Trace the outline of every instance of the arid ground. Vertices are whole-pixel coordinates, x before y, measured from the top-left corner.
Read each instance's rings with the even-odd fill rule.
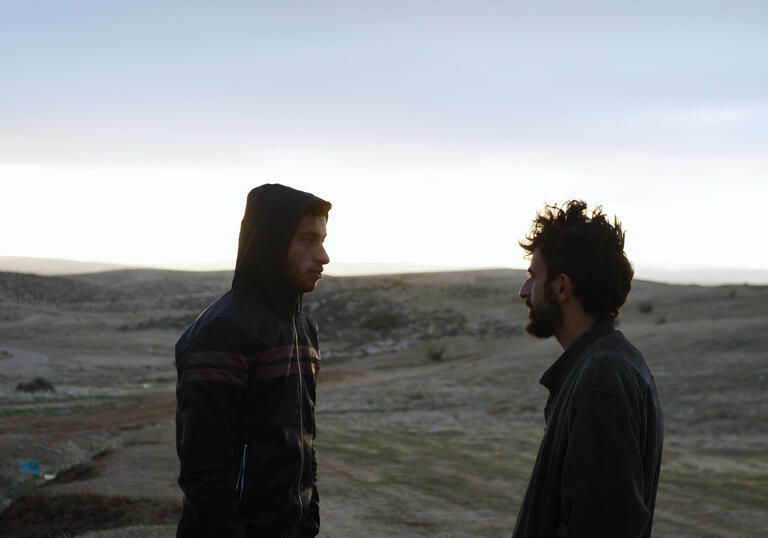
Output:
[[[303,303],[320,323],[323,358],[317,409],[322,537],[447,536],[510,536],[542,434],[546,390],[537,383],[540,375],[561,352],[555,340],[536,341],[524,333],[526,310],[516,296],[524,274],[518,271],[503,270],[375,277],[327,278]],[[0,273],[0,510],[0,536],[171,537],[180,511],[173,424],[175,371],[172,351],[176,338],[199,311],[227,289],[231,274],[133,270],[58,277]],[[644,354],[658,382],[664,409],[666,436],[654,529],[655,537],[763,537],[768,527],[768,287],[739,285],[715,287],[681,286],[636,282],[618,326]],[[24,461],[38,462],[42,476],[19,472]]]

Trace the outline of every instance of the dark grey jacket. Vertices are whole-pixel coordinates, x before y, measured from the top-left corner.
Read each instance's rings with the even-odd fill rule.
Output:
[[[249,192],[245,215],[242,222],[237,263],[231,290],[205,309],[176,343],[177,390],[176,441],[180,465],[179,484],[184,493],[182,517],[176,534],[181,538],[236,538],[285,536],[291,529],[298,536],[315,536],[319,530],[319,495],[316,487],[315,418],[316,377],[320,366],[317,324],[300,309],[301,296],[291,289],[282,273],[286,253],[299,220],[310,206],[317,206],[327,214],[330,204],[312,195],[280,185],[264,185]]]
[[[624,537],[643,538],[650,536],[661,461],[663,430],[661,407],[655,383],[643,357],[609,321],[601,321],[571,345],[542,377],[540,382],[551,391],[545,410],[546,429],[514,533],[514,538],[567,537]]]

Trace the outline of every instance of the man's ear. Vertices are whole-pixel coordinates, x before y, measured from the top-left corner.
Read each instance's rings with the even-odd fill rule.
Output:
[[[553,286],[555,294],[561,301],[565,301],[573,295],[573,284],[569,276],[565,273],[561,273],[553,282],[554,286]]]

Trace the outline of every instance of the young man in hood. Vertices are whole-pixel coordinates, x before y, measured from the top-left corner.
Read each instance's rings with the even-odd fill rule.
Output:
[[[514,538],[617,537],[649,538],[651,530],[661,459],[663,432],[661,408],[655,382],[642,355],[613,324],[629,294],[634,271],[624,252],[624,235],[619,221],[609,222],[599,207],[589,217],[584,201],[570,201],[561,208],[549,206],[537,216],[525,241],[520,243],[531,258],[529,276],[518,293],[530,310],[527,331],[538,338],[555,337],[565,351],[539,380],[550,392],[544,412],[546,427],[530,482],[516,522]]]
[[[330,203],[313,195],[277,184],[266,184],[250,191],[240,231],[237,261],[231,289],[200,314],[176,344],[177,389],[176,440],[180,466],[179,485],[184,493],[182,515],[176,536],[182,537],[314,537],[319,531],[319,498],[316,486],[315,415],[316,376],[320,365],[317,324],[301,308],[302,294],[313,291],[329,258],[323,246]]]

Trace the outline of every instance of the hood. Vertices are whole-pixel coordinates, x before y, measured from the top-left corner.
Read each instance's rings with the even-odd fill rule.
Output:
[[[233,281],[233,286],[259,295],[280,312],[289,313],[295,310],[300,294],[293,290],[283,274],[286,255],[295,230],[300,220],[311,206],[327,216],[332,204],[311,194],[278,184],[265,184],[250,191],[247,198],[245,213],[241,223],[236,266]]]

